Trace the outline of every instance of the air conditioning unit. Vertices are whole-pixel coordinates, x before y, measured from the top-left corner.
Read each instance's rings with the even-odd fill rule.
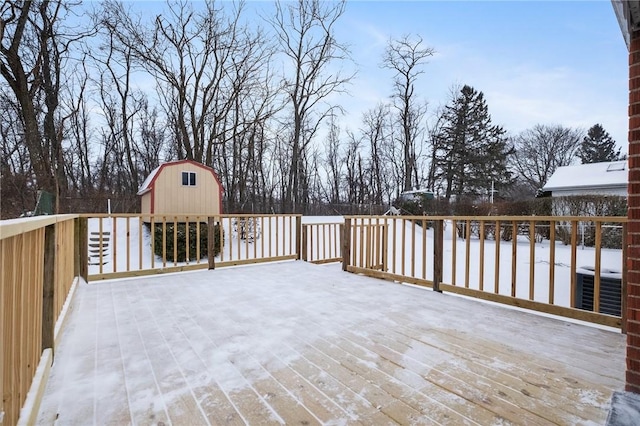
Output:
[[[602,268],[600,274],[600,285],[599,312],[605,314],[616,316],[621,316],[622,288],[622,273]],[[594,290],[595,268],[587,266],[578,268],[576,272],[576,284],[575,293],[576,308],[590,311],[594,311]]]

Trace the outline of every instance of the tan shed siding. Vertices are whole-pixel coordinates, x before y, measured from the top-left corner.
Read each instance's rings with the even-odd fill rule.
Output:
[[[145,194],[141,196],[141,213],[143,214],[147,214],[151,213],[151,191],[150,191]]]
[[[219,188],[215,179],[210,172],[200,167],[187,163],[183,163],[165,167],[158,176],[154,184],[155,196],[155,214],[162,214],[187,213],[189,214],[210,215],[219,213]],[[183,171],[196,172],[196,186],[182,186],[182,175]]]

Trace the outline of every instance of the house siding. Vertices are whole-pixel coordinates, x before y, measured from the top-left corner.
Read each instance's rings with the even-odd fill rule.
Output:
[[[612,188],[606,188],[598,189],[600,188],[580,189],[578,188],[574,189],[552,190],[552,197],[582,196],[590,195],[609,196],[618,196],[627,197],[627,187],[626,187]]]

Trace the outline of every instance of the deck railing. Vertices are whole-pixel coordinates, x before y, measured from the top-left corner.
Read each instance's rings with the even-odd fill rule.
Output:
[[[0,294],[0,393],[0,424],[16,425],[39,365],[43,364],[43,358],[52,351],[45,351],[55,346],[56,326],[76,276],[81,275],[82,264],[79,240],[81,234],[76,214],[0,221],[0,253],[1,271]]]
[[[89,245],[89,281],[102,279],[209,268],[300,258],[301,215],[223,215],[210,217],[194,215],[120,215],[82,215],[87,222]]]
[[[346,217],[344,223],[302,223],[301,215],[223,215],[214,217],[150,215],[61,215],[0,222],[0,308],[0,424],[15,424],[47,348],[55,349],[55,331],[76,276],[97,279],[292,259],[323,263],[342,258],[344,270],[381,278],[431,287],[438,291],[444,291],[616,327],[624,323],[626,284],[626,243],[626,218],[578,217],[418,217],[358,216]],[[604,311],[605,297],[619,301],[619,313]],[[610,296],[612,277],[620,284]]]
[[[417,216],[389,217],[353,216],[345,218],[343,249],[343,269],[371,276],[430,287],[438,291],[444,291],[619,328],[624,324],[626,284],[626,246],[623,239],[626,234],[626,217],[429,217]]]
[[[301,259],[309,262],[318,264],[334,262],[339,262],[343,259],[341,253],[343,224],[334,222],[322,222],[320,223],[302,223],[301,236]]]

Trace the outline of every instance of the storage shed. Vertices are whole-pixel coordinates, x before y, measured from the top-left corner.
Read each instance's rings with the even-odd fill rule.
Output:
[[[164,163],[152,171],[145,180],[137,194],[141,197],[141,214],[161,214],[187,216],[209,216],[222,214],[222,187],[218,177],[213,169],[202,164],[191,160],[182,160]]]

